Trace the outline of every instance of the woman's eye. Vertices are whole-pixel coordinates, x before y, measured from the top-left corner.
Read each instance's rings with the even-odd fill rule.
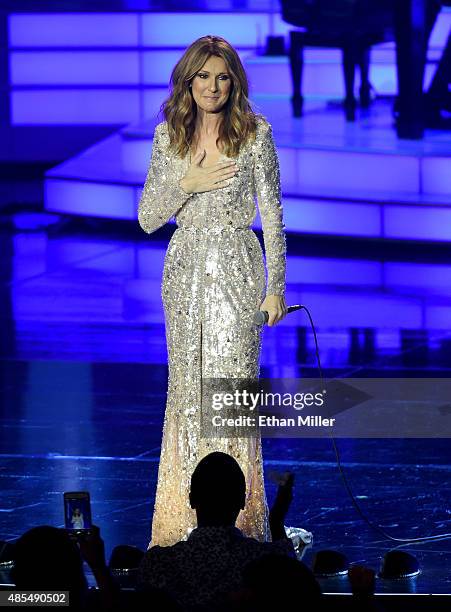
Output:
[[[221,75],[219,78],[222,80],[227,80],[230,78],[226,75]],[[202,79],[208,78],[206,74],[199,74],[196,76],[198,76]]]

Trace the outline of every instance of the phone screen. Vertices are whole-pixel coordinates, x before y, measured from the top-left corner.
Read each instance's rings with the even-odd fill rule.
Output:
[[[90,499],[89,492],[66,492],[64,495],[65,528],[75,533],[86,533],[92,526]]]

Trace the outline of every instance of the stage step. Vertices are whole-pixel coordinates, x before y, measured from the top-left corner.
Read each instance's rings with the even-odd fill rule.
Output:
[[[355,125],[347,125],[340,110],[321,106],[311,107],[303,120],[282,120],[287,107],[273,101],[266,104],[263,110],[272,123],[280,161],[286,226],[288,231],[335,235],[422,240],[449,240],[451,236],[451,163],[447,154],[449,143],[444,133],[432,133],[420,142],[398,142],[390,126],[390,106],[382,102],[375,104],[367,119]],[[69,160],[47,171],[45,181],[45,206],[47,210],[72,214],[136,220],[138,204],[150,158],[155,120],[128,126]]]

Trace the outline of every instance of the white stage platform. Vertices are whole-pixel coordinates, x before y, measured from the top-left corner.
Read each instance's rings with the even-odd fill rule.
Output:
[[[280,160],[286,226],[288,231],[398,239],[449,240],[451,236],[451,134],[429,131],[423,141],[399,141],[392,127],[391,105],[385,101],[376,101],[369,112],[354,124],[347,123],[340,108],[315,102],[307,103],[305,117],[298,119],[291,118],[288,101],[267,100],[261,95],[256,105],[272,123]],[[129,126],[71,159],[48,171],[45,183],[45,202],[47,210],[68,213],[122,219],[136,219],[137,207],[151,153],[151,139],[155,120]]]

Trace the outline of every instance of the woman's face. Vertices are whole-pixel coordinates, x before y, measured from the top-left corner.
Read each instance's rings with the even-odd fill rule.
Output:
[[[219,112],[227,101],[231,90],[231,78],[228,72],[226,64],[223,59],[217,56],[211,56],[205,63],[202,68],[197,72],[192,81],[192,93],[195,101],[199,109],[209,113]]]

